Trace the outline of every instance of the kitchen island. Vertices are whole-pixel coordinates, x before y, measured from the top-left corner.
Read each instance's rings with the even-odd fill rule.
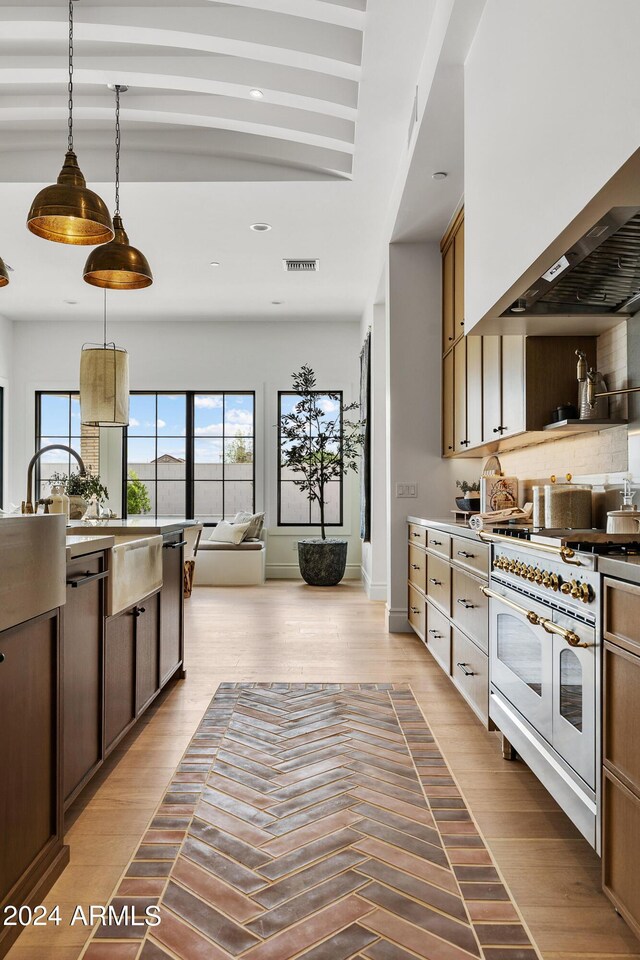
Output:
[[[3,781],[0,790],[0,907],[38,904],[68,861],[68,850],[64,844],[64,810],[75,800],[112,751],[171,680],[185,676],[183,624],[183,534],[190,521],[102,521],[97,524],[75,523],[66,529],[64,517],[39,515],[7,518],[0,521],[0,721],[3,731]],[[117,549],[133,545],[138,549],[128,553],[133,559],[146,557],[145,540],[157,542],[157,563],[151,581],[140,578],[141,591],[124,610],[109,611],[109,581],[117,576]],[[4,956],[21,928],[5,926],[0,932],[0,957]]]

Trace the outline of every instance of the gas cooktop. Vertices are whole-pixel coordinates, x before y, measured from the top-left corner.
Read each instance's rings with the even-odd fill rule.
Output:
[[[489,536],[493,534],[536,543],[566,546],[578,551],[599,555],[640,556],[640,541],[637,534],[614,534],[598,529],[574,529],[548,528],[538,529],[513,525],[482,531]]]

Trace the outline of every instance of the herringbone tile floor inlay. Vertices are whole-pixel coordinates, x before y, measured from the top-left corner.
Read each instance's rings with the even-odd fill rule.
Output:
[[[99,926],[83,954],[85,960],[391,960],[533,960],[540,958],[408,686],[401,684],[282,684],[221,684],[112,900],[114,907],[135,906],[139,917],[149,905],[160,905],[160,925]]]

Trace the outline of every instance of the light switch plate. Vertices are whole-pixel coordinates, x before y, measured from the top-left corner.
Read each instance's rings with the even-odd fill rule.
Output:
[[[401,483],[396,483],[396,498],[417,498],[418,494],[418,487],[417,483],[410,483],[405,482]]]

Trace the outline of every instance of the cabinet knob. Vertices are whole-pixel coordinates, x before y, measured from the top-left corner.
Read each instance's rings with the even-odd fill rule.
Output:
[[[506,426],[501,425],[493,429],[494,434],[495,433],[500,433],[500,434],[508,429]]]

